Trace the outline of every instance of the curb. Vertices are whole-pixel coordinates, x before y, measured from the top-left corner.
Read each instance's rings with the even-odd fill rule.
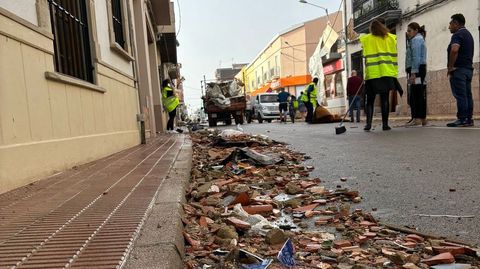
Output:
[[[171,167],[169,172],[163,183],[159,188],[152,207],[144,224],[123,269],[124,268],[129,269],[144,268],[167,269],[184,268],[183,259],[185,253],[183,231],[183,224],[181,219],[184,214],[182,204],[186,202],[185,197],[185,190],[190,179],[190,175],[192,164],[192,144],[188,135],[184,135],[184,143]]]

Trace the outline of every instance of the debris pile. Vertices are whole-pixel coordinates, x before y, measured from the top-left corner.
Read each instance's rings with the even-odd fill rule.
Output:
[[[480,268],[480,263],[478,250],[468,246],[401,232],[384,226],[368,213],[354,207],[363,200],[358,192],[338,186],[334,191],[324,187],[320,178],[310,178],[309,173],[313,168],[301,164],[307,156],[289,149],[283,144],[272,140],[265,136],[251,136],[235,130],[210,130],[195,131],[192,135],[194,153],[191,183],[187,192],[187,202],[184,206],[185,216],[183,220],[185,225],[184,236],[186,244],[185,268],[283,268],[288,267],[305,268]]]

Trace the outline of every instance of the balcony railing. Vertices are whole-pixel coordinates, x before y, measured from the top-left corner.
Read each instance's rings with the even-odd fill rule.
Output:
[[[380,16],[384,17],[387,21],[387,25],[394,23],[396,23],[401,16],[401,10],[399,9],[399,5],[398,0],[354,0],[353,5],[354,20],[355,30],[358,32],[364,32],[368,27],[368,22],[372,19]]]

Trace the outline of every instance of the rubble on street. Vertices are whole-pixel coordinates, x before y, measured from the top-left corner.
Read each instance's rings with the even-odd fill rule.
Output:
[[[202,268],[346,268],[480,268],[479,250],[471,246],[414,233],[406,233],[380,223],[370,214],[355,207],[363,200],[358,192],[338,185],[336,189],[329,189],[322,185],[322,179],[308,177],[313,168],[302,164],[307,157],[290,149],[284,144],[262,135],[248,135],[235,130],[219,130],[207,129],[192,133],[192,139],[194,152],[191,183],[187,191],[187,203],[183,206],[185,213],[183,220],[185,226],[184,235],[186,246],[185,267],[193,269]]]

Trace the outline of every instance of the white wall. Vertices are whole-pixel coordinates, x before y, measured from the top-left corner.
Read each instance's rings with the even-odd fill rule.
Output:
[[[37,15],[36,10],[36,0],[0,0],[0,7],[1,7],[28,21],[32,23],[33,24],[38,25]]]
[[[133,76],[132,63],[128,61],[117,53],[116,51],[112,50],[110,46],[109,25],[109,19],[107,9],[107,1],[95,1],[96,24],[97,32],[97,38],[100,48],[100,59],[105,62],[111,65],[132,76]],[[128,5],[131,7],[130,0]]]
[[[428,71],[435,71],[445,69],[447,64],[447,54],[446,50],[451,38],[451,34],[448,29],[448,25],[450,21],[450,16],[456,13],[462,13],[466,18],[466,27],[473,35],[475,43],[475,49],[474,62],[478,62],[479,52],[479,34],[478,30],[480,13],[479,8],[480,6],[479,1],[465,0],[454,0],[445,5],[437,7],[425,13],[417,15],[408,20],[403,22],[397,26],[397,31],[399,62],[399,77],[404,77],[405,73],[404,69],[405,63],[405,34],[408,24],[415,21],[421,25],[425,25],[427,32],[427,37],[426,41],[428,54],[427,57],[427,65]],[[400,1],[402,10],[405,12],[408,2],[413,8],[418,0],[404,0]]]

